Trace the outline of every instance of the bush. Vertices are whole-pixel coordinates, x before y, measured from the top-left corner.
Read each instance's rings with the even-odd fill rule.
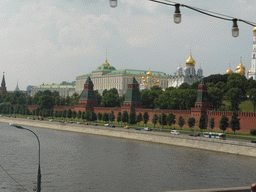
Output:
[[[256,129],[251,129],[250,132],[251,135],[256,135]]]

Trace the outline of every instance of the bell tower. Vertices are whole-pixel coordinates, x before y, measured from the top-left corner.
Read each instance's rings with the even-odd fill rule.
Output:
[[[0,90],[0,94],[7,94],[7,90],[5,82],[5,78],[4,73],[3,71],[3,76],[1,85]]]

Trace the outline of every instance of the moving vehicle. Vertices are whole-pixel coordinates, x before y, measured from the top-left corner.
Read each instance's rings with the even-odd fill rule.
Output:
[[[91,125],[95,126],[98,126],[98,123],[94,123]]]
[[[83,125],[89,125],[89,123],[87,122]]]
[[[172,134],[180,135],[179,131],[176,130],[172,130],[171,133]]]
[[[38,115],[37,120],[43,120],[43,116],[39,116]]]
[[[256,140],[251,140],[251,143],[256,143]]]
[[[55,120],[51,119],[48,121],[52,122]]]
[[[207,132],[204,132],[203,135],[204,138],[206,138],[219,139],[226,140],[226,134],[222,133]]]
[[[200,133],[196,133],[198,132],[194,133],[190,133],[189,136],[194,136],[195,137],[200,136]]]

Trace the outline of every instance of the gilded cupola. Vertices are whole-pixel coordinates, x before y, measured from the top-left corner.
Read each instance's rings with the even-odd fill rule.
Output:
[[[225,74],[232,74],[234,72],[229,68],[230,69],[226,70]]]
[[[245,75],[245,68],[242,64],[241,62],[236,68],[236,73],[241,75]]]
[[[147,76],[152,76],[152,74],[150,70],[147,72]]]
[[[107,58],[105,62],[105,63],[102,64],[102,66],[109,66],[111,65],[107,62]]]
[[[256,27],[254,27],[253,32],[254,36],[256,36]]]
[[[189,57],[186,61],[186,66],[195,66],[195,61],[192,57],[190,52],[190,56]]]
[[[251,69],[247,72],[250,73],[251,73]]]

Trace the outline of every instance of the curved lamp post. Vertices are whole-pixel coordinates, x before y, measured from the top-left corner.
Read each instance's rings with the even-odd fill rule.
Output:
[[[37,183],[37,192],[40,192],[41,190],[41,176],[40,161],[40,142],[38,136],[31,130],[23,127],[19,125],[13,124],[15,123],[11,123],[8,125],[12,126],[17,127],[15,128],[27,130],[33,133],[36,137],[38,141],[39,149],[39,159],[38,168]]]

